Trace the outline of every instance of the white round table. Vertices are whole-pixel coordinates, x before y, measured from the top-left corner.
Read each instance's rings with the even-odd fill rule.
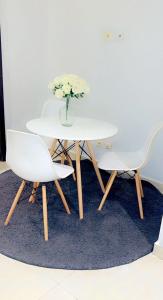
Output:
[[[28,122],[27,122],[26,126],[28,130],[36,134],[54,139],[53,147],[56,146],[57,140],[65,140],[65,142],[70,141],[74,141],[75,145],[76,163],[77,187],[78,191],[79,213],[80,219],[83,219],[83,210],[82,189],[81,174],[80,163],[81,153],[80,142],[85,141],[88,149],[89,155],[93,164],[95,171],[101,187],[102,191],[105,192],[104,184],[103,183],[100,172],[97,166],[97,164],[93,150],[93,148],[90,141],[104,139],[111,137],[117,134],[118,130],[117,127],[105,121],[87,118],[76,117],[72,126],[68,127],[61,125],[59,118],[44,118],[34,119]]]
[[[44,136],[58,139],[69,140],[81,140],[86,141],[103,139],[114,136],[117,132],[117,127],[104,121],[94,119],[77,117],[74,121],[73,125],[70,127],[68,127],[61,125],[59,118],[42,118],[36,119],[29,121],[26,125],[29,130],[39,135],[43,135]]]

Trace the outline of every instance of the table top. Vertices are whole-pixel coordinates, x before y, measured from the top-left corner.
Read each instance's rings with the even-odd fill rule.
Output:
[[[73,141],[85,140],[89,141],[90,140],[96,140],[108,138],[114,136],[118,131],[117,127],[105,121],[96,119],[88,118],[77,117],[74,121],[73,125],[70,127],[68,127],[61,125],[59,118],[55,117],[56,118],[42,118],[34,119],[28,122],[27,122],[26,126],[28,130],[36,134],[47,137],[52,138],[67,140],[75,140]]]

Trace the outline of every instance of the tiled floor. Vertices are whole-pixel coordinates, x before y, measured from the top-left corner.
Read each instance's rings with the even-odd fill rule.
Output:
[[[151,254],[130,264],[119,267],[104,270],[94,271],[74,271],[58,270],[36,267],[24,264],[11,259],[0,254],[0,300],[66,300],[116,300],[163,300],[163,262],[153,255]],[[0,163],[0,171],[3,172],[6,168],[5,164]]]

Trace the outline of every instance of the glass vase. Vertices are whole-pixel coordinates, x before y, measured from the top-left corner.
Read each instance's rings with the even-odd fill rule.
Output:
[[[68,97],[66,99],[66,105],[63,106],[60,111],[60,121],[63,126],[69,127],[73,125],[73,117],[71,109],[71,99],[72,98]]]

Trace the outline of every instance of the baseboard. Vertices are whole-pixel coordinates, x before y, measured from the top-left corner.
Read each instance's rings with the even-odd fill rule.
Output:
[[[157,188],[160,192],[161,193],[163,194],[163,183],[159,181],[153,179],[145,176],[142,176],[142,179],[149,182]]]
[[[157,241],[154,246],[153,253],[153,255],[157,256],[159,259],[163,260],[163,247],[160,246],[159,241]]]

